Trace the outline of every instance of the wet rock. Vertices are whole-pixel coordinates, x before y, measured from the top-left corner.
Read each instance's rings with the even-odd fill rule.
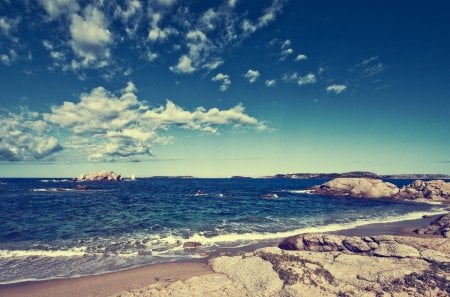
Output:
[[[439,235],[449,239],[450,233],[449,234],[450,228],[450,213],[448,214],[442,215],[432,222],[431,222],[429,226],[424,227],[415,229],[414,232],[418,234]]]
[[[197,248],[201,246],[201,243],[199,242],[192,241],[188,241],[184,243],[183,246],[184,249],[193,249]]]

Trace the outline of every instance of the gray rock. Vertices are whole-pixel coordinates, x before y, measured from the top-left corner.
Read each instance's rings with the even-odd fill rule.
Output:
[[[415,233],[419,234],[423,234],[438,235],[448,238],[450,234],[449,235],[450,225],[450,213],[446,214],[439,217],[437,219],[430,223],[430,225],[425,227],[419,228],[414,230]]]
[[[86,174],[82,174],[78,177],[74,178],[74,181],[119,181],[123,180],[123,179],[120,174],[117,174],[110,170],[108,171],[97,172],[93,172]]]
[[[319,186],[315,186],[311,188],[312,192],[318,194],[356,197],[365,198],[386,198],[408,200],[426,199],[431,200],[442,201],[450,198],[450,184],[442,180],[435,180],[429,181],[415,180],[414,182],[399,189],[398,187],[391,183],[382,181],[381,179],[371,178],[335,178]]]

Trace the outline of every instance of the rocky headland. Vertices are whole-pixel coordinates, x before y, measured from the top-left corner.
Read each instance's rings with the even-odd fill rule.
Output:
[[[321,185],[315,186],[310,189],[315,194],[338,196],[345,196],[365,198],[382,198],[402,200],[429,201],[446,201],[450,200],[450,183],[443,180],[434,180],[428,181],[416,180],[412,183],[400,188],[390,182],[386,182],[380,179],[372,178],[335,178]]]
[[[122,176],[110,170],[106,171],[96,172],[92,172],[87,174],[82,174],[74,179],[74,181],[80,182],[93,181],[119,181],[123,180]]]

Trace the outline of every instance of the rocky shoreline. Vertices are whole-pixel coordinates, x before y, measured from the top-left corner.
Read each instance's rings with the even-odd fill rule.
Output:
[[[153,296],[246,296],[255,297],[334,296],[417,296],[448,296],[450,292],[450,240],[440,235],[425,237],[382,235],[366,237],[320,234],[302,234],[284,239],[278,246],[258,249],[252,252],[237,256],[222,256],[210,260],[209,264],[213,273],[168,283],[156,283],[140,289],[120,293],[112,296],[134,297]],[[448,227],[448,215],[439,217],[437,221]],[[433,222],[424,228],[437,225]]]

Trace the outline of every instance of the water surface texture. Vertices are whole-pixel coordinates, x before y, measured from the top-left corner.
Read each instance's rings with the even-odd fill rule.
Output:
[[[16,179],[2,179],[0,185],[0,283],[13,282],[30,279],[48,279],[102,273],[145,264],[200,257],[220,247],[239,247],[260,241],[281,238],[301,232],[336,230],[369,223],[393,221],[414,218],[443,211],[440,206],[415,203],[376,201],[339,197],[323,197],[309,194],[304,190],[308,187],[326,181],[315,179],[305,180],[283,179],[166,179],[162,178],[120,182],[86,183],[88,191],[75,191],[73,182],[68,180]],[[187,241],[197,241],[202,243],[201,251],[185,251],[181,245]],[[403,185],[405,180],[392,182]]]

